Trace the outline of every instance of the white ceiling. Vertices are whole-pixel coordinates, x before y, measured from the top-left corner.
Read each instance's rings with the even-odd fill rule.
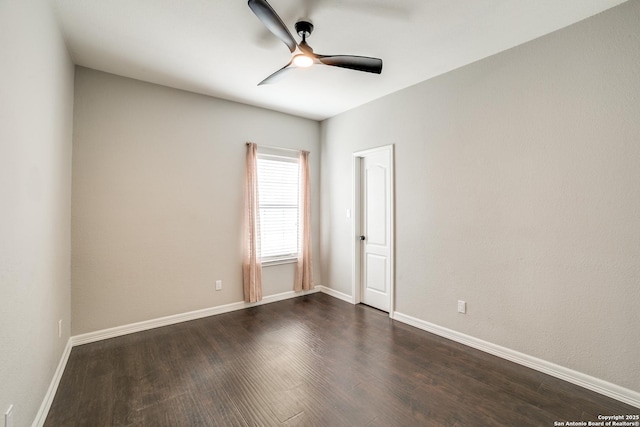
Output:
[[[298,41],[293,26],[298,19],[305,18],[313,22],[315,29],[308,41],[317,54],[346,54],[379,57],[385,61],[381,75],[324,66],[293,70],[275,84],[257,87],[257,83],[287,63],[291,56],[287,47],[267,30],[248,7],[246,0],[55,0],[61,26],[74,62],[79,65],[145,81],[267,108],[317,120],[325,119],[388,94],[520,44],[566,26],[621,3],[626,0],[274,0],[268,0]]]

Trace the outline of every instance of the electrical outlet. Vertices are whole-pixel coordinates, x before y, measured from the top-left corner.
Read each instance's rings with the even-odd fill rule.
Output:
[[[464,314],[466,314],[466,302],[462,300],[458,300],[458,312]]]
[[[13,418],[13,405],[10,405],[8,409],[5,413],[5,427],[14,427]]]
[[[61,338],[62,336],[62,319],[60,319],[58,323],[58,337]]]
[[[222,280],[216,280],[215,285],[215,290],[218,291],[222,290]]]

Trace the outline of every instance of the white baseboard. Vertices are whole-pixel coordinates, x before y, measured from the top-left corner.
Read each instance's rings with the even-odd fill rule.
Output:
[[[397,312],[395,312],[393,319],[457,342],[541,372],[585,388],[636,407],[640,408],[640,393],[588,375],[511,349],[507,348],[443,327]]]
[[[71,339],[69,339],[66,345],[51,382],[44,399],[32,424],[32,427],[40,427],[44,425],[55,395],[70,354],[72,347]]]
[[[291,291],[264,297],[261,301],[254,303],[239,302],[193,311],[149,320],[120,326],[83,334],[74,336],[71,338],[73,346],[76,346],[125,335],[165,326],[230,312],[293,298],[313,293],[318,292],[317,288],[309,291],[297,292]]]
[[[353,297],[351,296],[330,288],[323,286],[316,286],[315,288],[319,290],[321,292],[329,295],[338,299],[342,300],[351,304],[355,304]]]

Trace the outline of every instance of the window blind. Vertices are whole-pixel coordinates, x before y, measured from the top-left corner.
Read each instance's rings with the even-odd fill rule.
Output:
[[[261,256],[264,261],[297,256],[298,250],[299,192],[299,166],[297,158],[293,158],[259,154],[257,163],[258,173],[259,202],[261,237]]]

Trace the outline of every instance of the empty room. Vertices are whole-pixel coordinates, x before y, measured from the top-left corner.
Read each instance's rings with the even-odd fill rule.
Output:
[[[61,426],[640,426],[640,0],[401,0],[132,0],[0,0],[0,427]]]

